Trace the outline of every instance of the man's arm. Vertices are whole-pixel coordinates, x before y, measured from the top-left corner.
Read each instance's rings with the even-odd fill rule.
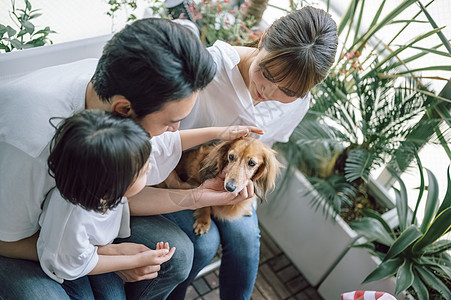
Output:
[[[38,257],[36,244],[39,235],[39,231],[32,236],[18,241],[12,242],[8,242],[0,241],[0,255],[13,258],[26,259],[31,260],[38,261]]]

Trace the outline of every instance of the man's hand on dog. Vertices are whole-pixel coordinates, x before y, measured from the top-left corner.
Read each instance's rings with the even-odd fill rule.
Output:
[[[228,205],[232,205],[247,199],[254,197],[254,185],[252,181],[249,181],[246,188],[242,189],[238,194],[227,192],[224,188],[224,179],[220,176],[215,178],[206,180],[202,185],[195,189],[197,202],[199,208],[207,206]]]
[[[232,140],[246,136],[250,133],[255,133],[260,135],[264,134],[263,130],[257,127],[253,126],[229,126],[227,127],[222,127],[222,131],[219,137],[219,139],[226,140]]]

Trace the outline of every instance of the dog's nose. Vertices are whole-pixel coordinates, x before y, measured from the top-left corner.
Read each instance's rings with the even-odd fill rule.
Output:
[[[235,180],[233,179],[232,179],[228,182],[227,182],[226,186],[226,190],[230,192],[233,192],[236,188]]]

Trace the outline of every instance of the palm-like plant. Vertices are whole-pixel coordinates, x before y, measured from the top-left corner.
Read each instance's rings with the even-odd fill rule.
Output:
[[[451,54],[438,49],[449,46],[438,28],[428,14],[426,8],[432,1],[425,6],[421,6],[418,13],[409,21],[395,20],[404,10],[418,2],[414,0],[406,0],[381,19],[381,14],[386,1],[382,1],[368,29],[361,32],[361,21],[365,5],[363,0],[352,0],[350,5],[338,28],[342,43],[341,55],[329,76],[312,91],[313,105],[305,119],[298,126],[287,144],[276,145],[287,154],[288,165],[296,166],[309,178],[317,192],[313,200],[314,203],[324,202],[338,213],[356,198],[368,196],[366,185],[372,170],[377,167],[389,163],[395,164],[398,169],[404,170],[420,147],[429,142],[439,142],[447,151],[450,140],[449,103],[442,101],[447,99],[434,95],[414,74],[415,70],[410,70],[405,64],[428,54],[440,55],[449,58]],[[406,44],[393,47],[393,43],[409,24],[414,23],[421,12],[425,13],[433,26],[432,30],[419,35]],[[405,26],[388,41],[381,41],[375,37],[380,28],[404,21]],[[416,47],[416,43],[436,34],[440,35],[443,43],[430,49]],[[400,59],[404,51],[413,48],[419,50],[418,54]],[[451,70],[450,66],[434,66],[430,69]],[[326,157],[315,160],[319,153],[325,153]],[[337,180],[336,176],[342,176],[344,180]],[[349,194],[343,194],[344,189]]]
[[[380,258],[382,262],[375,270],[364,279],[363,283],[374,281],[390,276],[396,276],[396,294],[409,289],[415,293],[419,300],[440,298],[451,299],[451,292],[449,288],[451,284],[451,257],[447,252],[451,247],[451,241],[438,239],[451,230],[451,182],[448,169],[448,188],[445,196],[440,206],[437,181],[433,173],[427,170],[428,177],[427,200],[425,206],[424,218],[421,224],[417,225],[415,216],[425,188],[421,163],[420,168],[421,185],[419,189],[419,195],[413,215],[409,212],[407,194],[405,185],[399,176],[394,171],[392,173],[398,181],[400,186],[399,190],[395,189],[396,195],[396,206],[399,223],[397,230],[393,230],[377,212],[370,210],[365,210],[365,217],[358,221],[350,223],[351,227],[359,234],[367,239],[366,243],[357,246],[371,249],[372,253]],[[376,248],[374,244],[383,245]]]

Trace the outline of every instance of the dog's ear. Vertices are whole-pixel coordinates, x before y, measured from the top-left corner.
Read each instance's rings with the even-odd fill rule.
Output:
[[[264,152],[263,159],[263,163],[259,167],[254,175],[252,179],[254,182],[258,190],[261,192],[264,199],[268,193],[274,189],[276,177],[280,169],[280,164],[275,156],[275,151],[270,148],[265,146],[263,150]]]
[[[203,160],[201,164],[200,173],[201,182],[205,181],[205,180],[217,177],[222,171],[226,165],[228,161],[227,155],[232,143],[224,141],[220,143],[213,147],[208,154]]]

